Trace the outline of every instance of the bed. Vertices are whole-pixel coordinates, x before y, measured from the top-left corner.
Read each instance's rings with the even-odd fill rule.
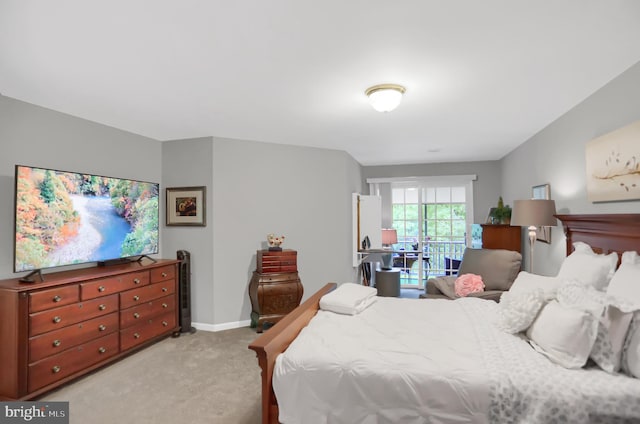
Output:
[[[278,423],[279,413],[285,422],[407,422],[520,422],[585,421],[586,416],[590,422],[638,422],[640,418],[640,380],[618,374],[608,374],[596,367],[574,370],[559,367],[535,352],[521,336],[503,333],[483,317],[495,313],[496,303],[475,299],[445,300],[381,299],[354,320],[349,316],[327,319],[328,312],[319,311],[320,298],[335,289],[336,284],[330,282],[249,346],[257,355],[262,372],[262,423]],[[586,242],[598,253],[640,251],[640,214],[606,214],[602,215],[558,215],[566,234],[567,252],[571,252],[574,242]],[[474,325],[456,324],[446,314],[464,315]],[[545,402],[532,407],[532,400],[540,397],[540,393],[546,393]],[[393,335],[395,348],[381,342]],[[440,331],[426,331],[430,323],[436,323]],[[559,395],[547,396],[560,387]],[[279,375],[274,383],[273,378],[276,368]],[[373,337],[374,333],[387,334],[383,337]],[[301,364],[303,373],[293,369]],[[276,391],[282,399],[279,408]],[[399,322],[399,314],[408,318]],[[297,416],[297,411],[307,411]]]

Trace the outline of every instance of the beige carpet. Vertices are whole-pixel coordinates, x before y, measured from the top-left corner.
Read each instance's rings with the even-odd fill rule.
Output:
[[[251,424],[260,423],[260,372],[255,353],[246,347],[258,335],[249,327],[213,333],[200,331],[193,334],[184,334],[177,338],[168,338],[115,363],[45,395],[38,400],[70,402],[70,424],[180,423]]]

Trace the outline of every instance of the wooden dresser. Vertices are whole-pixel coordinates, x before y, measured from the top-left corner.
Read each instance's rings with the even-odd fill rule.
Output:
[[[488,249],[503,249],[521,252],[522,248],[521,241],[522,228],[520,226],[516,226],[497,224],[482,224],[482,247]]]
[[[251,321],[252,327],[257,327],[257,332],[262,332],[265,323],[274,324],[299,305],[303,295],[303,288],[297,271],[297,251],[286,249],[281,251],[258,250],[257,254],[256,267],[249,285],[249,294],[252,306]]]
[[[134,263],[45,274],[43,283],[21,283],[16,279],[0,280],[0,399],[15,400],[30,399],[99,367],[113,361],[135,349],[178,331],[177,284],[177,260],[161,260],[148,264]]]

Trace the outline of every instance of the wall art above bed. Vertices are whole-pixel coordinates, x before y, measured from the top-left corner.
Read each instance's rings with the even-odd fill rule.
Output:
[[[587,189],[588,199],[592,202],[631,200],[640,199],[640,120],[629,125],[594,139],[586,144],[586,157]]]

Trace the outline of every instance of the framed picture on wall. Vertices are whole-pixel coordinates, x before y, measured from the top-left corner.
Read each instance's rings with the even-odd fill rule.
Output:
[[[537,185],[532,187],[532,199],[550,199],[550,184],[543,184],[541,185]],[[536,231],[537,235],[537,240],[546,243],[551,243],[551,227],[538,227]]]
[[[197,187],[188,187],[166,188],[166,226],[206,226],[206,186],[199,186]]]

